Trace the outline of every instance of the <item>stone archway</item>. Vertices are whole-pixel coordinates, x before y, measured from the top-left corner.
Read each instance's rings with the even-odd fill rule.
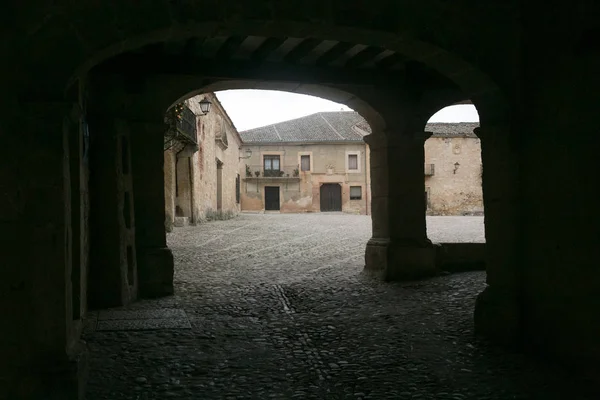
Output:
[[[14,65],[16,79],[8,85],[16,96],[35,97],[37,121],[28,124],[31,142],[27,149],[32,154],[12,163],[20,170],[39,155],[49,153],[43,168],[50,178],[19,191],[10,200],[48,195],[48,203],[55,206],[44,213],[34,214],[26,227],[18,227],[24,242],[39,242],[38,237],[27,232],[41,232],[52,250],[43,261],[33,254],[24,262],[36,267],[31,271],[32,288],[49,271],[55,271],[43,304],[38,301],[16,308],[24,316],[37,312],[47,313],[43,321],[53,320],[53,336],[32,335],[33,353],[63,354],[65,370],[72,371],[71,345],[78,337],[68,309],[70,305],[70,288],[59,269],[70,275],[70,262],[60,251],[61,246],[70,247],[69,207],[62,197],[71,180],[62,167],[67,140],[55,138],[39,141],[51,127],[58,132],[68,106],[57,109],[55,102],[66,98],[77,104],[81,93],[91,88],[91,109],[98,115],[107,118],[102,134],[111,135],[114,123],[120,119],[131,131],[132,171],[145,171],[132,177],[138,264],[143,271],[138,280],[140,291],[152,295],[168,294],[172,289],[172,258],[164,244],[164,204],[157,200],[156,180],[162,171],[161,148],[151,141],[161,134],[163,114],[171,102],[191,91],[225,81],[260,79],[261,69],[245,68],[255,75],[235,76],[235,68],[228,68],[228,76],[218,76],[218,68],[197,70],[197,75],[173,78],[159,68],[142,75],[139,70],[123,70],[115,59],[128,51],[133,58],[148,45],[162,57],[155,63],[145,64],[145,68],[163,67],[174,56],[162,52],[161,43],[183,45],[182,54],[197,47],[192,40],[199,38],[225,38],[215,57],[230,63],[240,37],[264,39],[266,50],[281,37],[297,40],[284,56],[288,58],[267,73],[265,81],[273,81],[279,75],[278,84],[298,84],[291,78],[302,75],[300,90],[348,93],[371,107],[361,112],[377,133],[404,134],[406,129],[418,129],[418,123],[393,119],[400,109],[406,115],[425,114],[422,106],[414,106],[429,92],[440,93],[440,88],[461,92],[467,98],[476,93],[498,93],[492,78],[512,59],[493,56],[479,58],[477,66],[466,61],[474,48],[486,50],[501,40],[482,41],[478,47],[464,42],[458,28],[467,22],[461,13],[452,13],[448,23],[446,9],[421,5],[407,13],[389,5],[363,7],[347,6],[310,7],[278,6],[257,2],[240,4],[224,1],[215,5],[208,13],[205,7],[179,8],[171,3],[119,7],[84,5],[67,10],[38,8],[20,9],[19,19],[29,32],[15,34],[14,54],[22,55]],[[327,65],[340,61],[343,67],[332,71],[319,65],[318,60]],[[305,69],[301,60],[314,54],[318,56]],[[473,18],[488,16],[492,12],[478,8]],[[432,21],[440,28],[434,35],[425,28]],[[38,183],[38,176],[25,174],[19,179]],[[63,58],[53,52],[56,47],[70,50]],[[321,53],[314,51],[318,46],[332,45]],[[388,87],[381,76],[394,77]],[[45,13],[46,19],[38,20],[36,16]]]

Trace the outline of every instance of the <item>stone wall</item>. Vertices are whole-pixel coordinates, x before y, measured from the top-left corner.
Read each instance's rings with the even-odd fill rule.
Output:
[[[425,175],[425,186],[428,193],[428,215],[460,215],[483,214],[482,168],[480,139],[473,137],[442,137],[434,136],[425,141],[425,165],[433,164],[434,172],[432,176]]]
[[[318,144],[254,145],[246,144],[242,146],[242,154],[248,149],[252,151],[252,156],[248,159],[243,160],[240,166],[240,174],[242,178],[241,195],[242,211],[261,211],[265,209],[264,198],[265,186],[280,186],[280,200],[281,212],[320,212],[320,188],[323,183],[339,183],[342,188],[342,211],[350,213],[367,214],[370,207],[370,190],[367,184],[368,167],[367,163],[366,144],[360,143]],[[262,171],[264,155],[279,155],[284,176],[275,178],[271,177],[255,177],[255,171]],[[358,154],[358,170],[351,172],[347,168],[347,159],[348,153]],[[302,155],[310,155],[311,164],[310,171],[300,171],[300,159]],[[350,200],[350,186],[361,186],[361,200]],[[246,175],[246,165],[250,168],[251,178]],[[298,169],[298,177],[294,176],[294,169]]]
[[[597,107],[600,90],[600,81],[597,76],[600,60],[593,36],[582,35],[580,40],[575,32],[560,36],[550,31],[552,26],[533,25],[528,28],[530,35],[526,54],[530,63],[526,70],[527,96],[524,125],[516,140],[520,154],[520,222],[519,249],[522,283],[524,328],[527,346],[538,351],[576,361],[581,366],[586,360],[599,374],[598,361],[600,357],[600,271],[597,247],[600,236],[600,218],[597,194],[599,190],[598,167],[597,157],[600,146],[597,123]],[[556,46],[572,46],[573,40],[578,40],[572,54],[555,55]],[[549,64],[542,61],[552,56],[555,60]],[[544,17],[551,13],[544,9]]]
[[[219,211],[233,215],[240,211],[240,207],[236,200],[236,180],[239,172],[241,140],[234,126],[214,94],[209,94],[193,97],[184,102],[196,114],[198,151],[187,158],[178,153],[178,148],[166,150],[164,156],[166,226],[169,231],[174,223],[176,217],[187,217],[190,223],[201,222],[207,218],[207,214]],[[211,111],[206,115],[202,115],[198,102],[204,97],[208,97],[212,103]],[[221,174],[222,183],[219,189],[217,164],[221,165]],[[221,190],[221,202],[220,209],[217,199],[219,190]]]
[[[185,102],[197,115],[201,114],[198,102],[204,97],[209,97],[213,104],[208,114],[197,118],[197,124],[199,151],[194,154],[193,158],[194,216],[195,220],[203,220],[208,212],[217,210],[217,159],[222,165],[222,211],[237,214],[240,209],[239,205],[236,201],[236,180],[240,165],[239,161],[241,141],[235,127],[214,94],[209,94],[205,96],[196,96],[189,99]]]

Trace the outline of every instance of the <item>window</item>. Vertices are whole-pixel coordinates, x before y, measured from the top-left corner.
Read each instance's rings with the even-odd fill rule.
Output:
[[[301,171],[310,171],[310,156],[308,155],[301,155]]]
[[[240,177],[239,173],[236,177],[235,186],[236,184],[236,204],[239,204],[240,202]]]
[[[264,155],[264,177],[271,176],[279,176],[280,172],[280,155]]]
[[[362,187],[360,186],[351,186],[350,189],[350,200],[360,200],[362,197]]]
[[[356,154],[349,154],[348,157],[348,169],[351,170],[358,170],[358,155]]]

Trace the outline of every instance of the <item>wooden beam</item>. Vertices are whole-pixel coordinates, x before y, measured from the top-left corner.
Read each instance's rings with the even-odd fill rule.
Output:
[[[367,47],[355,55],[346,62],[345,67],[350,68],[354,68],[359,67],[368,61],[372,59],[385,50],[385,49],[377,47]]]
[[[243,42],[246,38],[245,36],[231,36],[224,42],[218,50],[215,56],[216,59],[227,59],[231,58],[240,47]]]
[[[400,63],[404,63],[406,61],[406,57],[405,57],[398,53],[394,53],[378,61],[376,64],[377,67],[383,69],[389,69],[396,65]]]
[[[295,62],[299,60],[307,55],[317,46],[322,42],[322,40],[313,38],[307,38],[301,42],[287,54],[283,59],[287,62]]]
[[[339,42],[331,48],[316,60],[316,65],[323,66],[328,64],[334,61],[353,47],[356,45],[348,42]]]
[[[401,79],[400,74],[384,73],[375,69],[359,69],[324,67],[292,64],[280,62],[262,62],[237,60],[194,59],[187,57],[166,56],[150,55],[138,55],[130,53],[113,58],[97,70],[98,73],[106,73],[129,74],[142,72],[148,74],[201,76],[205,78],[277,81],[323,84],[374,85],[393,85]]]
[[[283,44],[287,38],[280,38],[270,37],[265,40],[253,53],[251,56],[251,60],[258,62],[263,61],[268,58],[268,57],[272,52]]]

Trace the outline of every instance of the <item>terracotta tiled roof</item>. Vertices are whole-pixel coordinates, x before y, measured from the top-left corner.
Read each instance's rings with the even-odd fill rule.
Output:
[[[266,143],[315,142],[362,141],[364,134],[370,134],[371,130],[369,125],[358,113],[350,111],[341,111],[337,112],[322,112],[291,120],[240,132],[243,143]],[[425,130],[433,133],[432,137],[476,137],[473,131],[480,124],[475,122],[461,122],[459,123],[428,123]]]

